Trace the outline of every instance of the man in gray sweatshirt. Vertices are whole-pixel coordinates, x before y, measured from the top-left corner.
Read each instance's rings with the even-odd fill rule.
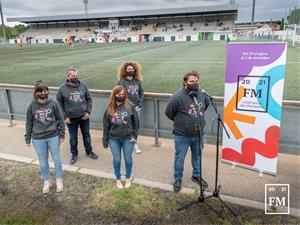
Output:
[[[92,99],[89,91],[86,85],[78,80],[78,71],[74,68],[70,68],[67,72],[67,79],[65,83],[60,86],[57,95],[57,100],[61,108],[64,117],[64,121],[67,125],[69,130],[70,138],[70,149],[72,156],[70,161],[70,165],[76,163],[78,155],[78,127],[80,127],[83,139],[83,141],[86,153],[87,156],[92,159],[98,159],[98,157],[93,151],[91,144],[91,139],[89,129],[89,116],[91,112],[92,108]]]
[[[206,123],[205,118],[205,112],[209,105],[209,98],[198,89],[199,83],[199,75],[195,70],[186,74],[183,79],[183,88],[174,93],[168,102],[165,113],[168,118],[174,122],[173,125],[174,127],[173,132],[175,140],[174,176],[174,191],[178,193],[181,189],[181,180],[183,175],[184,163],[188,148],[191,147],[192,157],[192,165],[193,169],[192,180],[200,185],[200,159],[203,146],[203,142],[204,128]],[[202,183],[205,188],[207,187],[207,183],[202,178]]]

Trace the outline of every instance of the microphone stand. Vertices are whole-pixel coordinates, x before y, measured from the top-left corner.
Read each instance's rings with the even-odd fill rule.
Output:
[[[202,182],[202,171],[201,154],[200,157],[200,180],[201,178],[200,187],[200,195],[198,199],[189,203],[186,205],[179,208],[178,207],[178,211],[180,211],[198,203],[203,203],[209,208],[215,212],[219,217],[223,219],[227,219],[232,224],[239,224],[239,222],[237,221],[232,221],[231,218],[226,213],[226,209],[233,215],[234,219],[238,216],[237,215],[221,198],[220,195],[220,191],[221,185],[218,185],[218,181],[219,161],[219,148],[220,124],[224,129],[228,138],[230,139],[230,137],[226,128],[223,122],[215,104],[212,97],[206,93],[202,91],[202,92],[209,100],[214,109],[214,110],[217,115],[217,130],[216,151],[216,159],[215,180],[215,185],[214,190],[212,194],[208,196],[205,196],[204,193]],[[211,206],[206,203],[205,200],[211,198],[215,198],[219,200],[221,205],[221,212],[218,211]],[[224,212],[225,214],[225,218],[222,214],[222,211]],[[200,127],[200,122],[198,119],[199,123],[199,129]],[[200,142],[200,135],[199,137],[199,144]],[[199,135],[200,133],[200,128],[199,130]],[[197,109],[198,111],[198,107],[197,105]]]
[[[221,185],[218,185],[218,181],[219,163],[219,144],[220,128],[220,124],[223,128],[229,140],[230,138],[230,136],[223,122],[215,104],[212,97],[204,92],[203,92],[208,98],[210,101],[213,107],[215,112],[217,115],[217,132],[216,151],[216,161],[215,180],[215,188],[212,194],[213,195],[207,196],[207,198],[211,198],[212,197],[216,198],[220,201],[222,209],[225,211],[225,208],[228,209],[231,214],[235,217],[237,217],[237,214],[221,199],[220,194]],[[230,218],[225,214],[226,218],[231,222]]]

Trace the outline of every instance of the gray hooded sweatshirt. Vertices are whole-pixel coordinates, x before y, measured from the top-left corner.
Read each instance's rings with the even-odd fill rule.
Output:
[[[106,108],[106,110],[103,116],[103,139],[102,137],[103,146],[106,147],[108,146],[108,142],[109,138],[114,139],[129,139],[132,137],[136,139],[137,139],[138,134],[139,124],[137,114],[133,107],[134,106],[129,105],[128,109],[123,105],[121,105],[117,107],[116,112],[114,116],[109,115]]]
[[[137,106],[142,107],[143,104],[144,94],[143,88],[140,80],[135,80],[137,79],[130,80],[125,77],[126,78],[121,80],[116,84],[121,85],[122,85],[127,92],[129,100],[133,106]]]
[[[85,113],[89,113],[90,114],[92,110],[92,97],[91,99],[90,93],[86,85],[78,80],[78,82],[76,86],[75,87],[70,84],[68,80],[65,83],[60,86],[56,97],[59,104],[62,110],[64,118],[68,117],[71,118],[77,118],[82,117]]]
[[[27,112],[26,121],[26,125],[25,142],[30,145],[31,141],[31,138],[36,139],[42,139],[51,138],[59,135],[60,139],[64,139],[65,135],[65,128],[63,116],[59,106],[57,102],[49,98],[45,103],[40,103],[37,101],[32,101],[28,107]]]
[[[199,124],[200,126],[200,134],[203,135],[204,133],[204,128],[206,124],[205,117],[205,112],[209,105],[209,100],[199,89],[197,92],[197,97],[196,97],[199,107],[198,111],[194,101],[192,97],[190,97],[188,91],[184,88],[183,88],[173,94],[168,103],[165,112],[166,116],[171,120],[174,121],[173,126],[174,124],[173,134],[177,135],[197,137],[199,134]]]

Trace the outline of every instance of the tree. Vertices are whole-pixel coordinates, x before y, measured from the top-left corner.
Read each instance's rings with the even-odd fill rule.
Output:
[[[284,18],[282,18],[280,25],[280,30],[284,30]]]
[[[290,14],[288,18],[289,25],[290,24],[299,24],[300,22],[300,9],[296,9],[296,7]]]
[[[16,25],[13,27],[7,27],[6,25],[6,32],[9,39],[18,37],[19,35],[28,29],[28,27],[20,24],[21,25]],[[1,29],[0,32],[0,37],[3,37],[3,34]]]

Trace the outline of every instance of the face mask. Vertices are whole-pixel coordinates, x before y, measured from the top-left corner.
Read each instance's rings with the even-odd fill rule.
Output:
[[[131,72],[127,72],[127,76],[133,77],[134,75],[135,77],[135,71],[129,71]]]
[[[117,102],[124,102],[125,98],[125,96],[116,96],[115,98]]]
[[[186,84],[186,87],[188,91],[198,91],[199,84],[197,83],[193,83],[195,84]]]
[[[74,78],[69,78],[69,81],[74,84],[76,84],[78,80],[78,78],[76,77]]]
[[[37,98],[42,99],[40,100],[44,100],[48,98],[48,94],[37,94]]]

